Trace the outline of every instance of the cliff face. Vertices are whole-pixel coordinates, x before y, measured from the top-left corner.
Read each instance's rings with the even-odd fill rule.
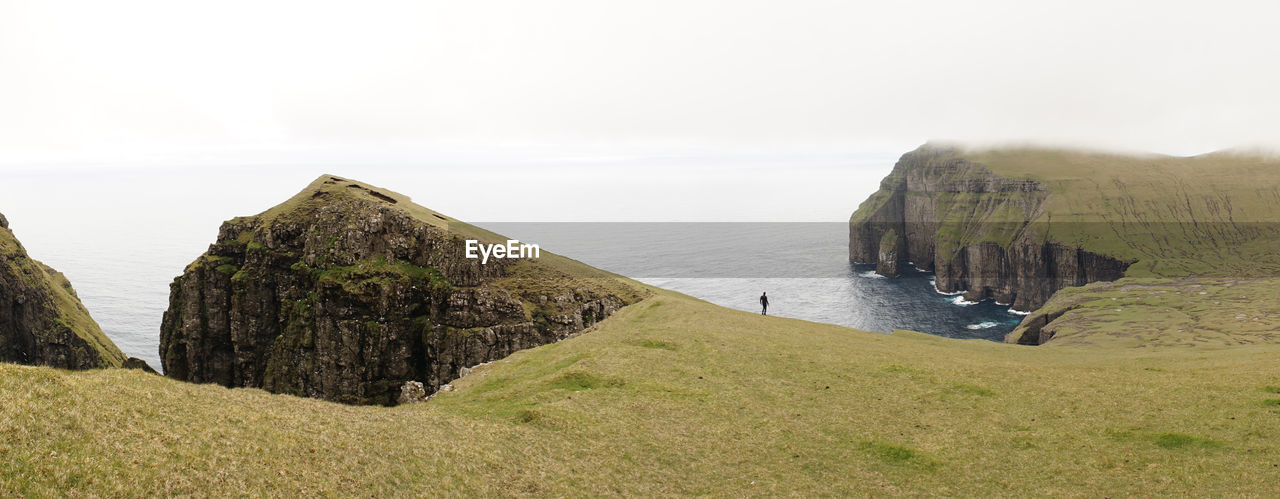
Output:
[[[0,214],[0,361],[72,369],[119,367],[126,358],[101,330],[80,301],[70,283],[64,275],[31,258],[9,229],[6,218]]]
[[[456,378],[461,369],[507,356],[515,351],[557,341],[578,332],[638,299],[637,290],[610,276],[586,277],[573,266],[554,263],[565,259],[544,253],[539,260],[489,260],[487,264],[465,257],[465,239],[504,240],[411,203],[407,197],[336,177],[323,177],[291,200],[259,216],[232,220],[222,226],[216,243],[172,283],[170,305],[162,322],[160,353],[166,375],[181,380],[245,387],[358,404],[392,404],[407,381],[420,381],[432,392]]]
[[[882,181],[880,188],[850,217],[850,261],[888,266],[880,257],[893,253],[884,251],[886,235],[899,238],[897,258],[936,273],[938,289],[945,292],[965,291],[965,299],[975,301],[991,298],[1020,310],[1032,310],[1044,304],[1054,292],[1065,287],[1120,278],[1130,263],[1072,245],[1059,243],[1047,237],[1044,203],[1049,193],[1035,180],[998,177],[982,165],[964,159],[956,150],[926,145],[901,157],[891,174]]]

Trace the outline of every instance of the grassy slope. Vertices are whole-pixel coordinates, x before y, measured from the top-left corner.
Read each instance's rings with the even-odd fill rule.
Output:
[[[678,294],[660,291],[574,339],[522,352],[480,369],[428,404],[395,408],[353,407],[250,390],[191,385],[122,369],[76,373],[0,364],[0,493],[59,494],[71,490],[126,494],[146,490],[170,493],[333,492],[352,494],[411,492],[582,494],[632,493],[800,494],[893,493],[978,494],[1230,494],[1273,491],[1280,472],[1280,345],[1259,344],[1222,348],[1031,348],[980,341],[955,341],[913,333],[885,335],[724,309]]]
[[[79,299],[68,279],[61,273],[29,257],[10,229],[0,227],[0,254],[14,256],[0,263],[12,266],[10,274],[27,279],[25,285],[32,288],[46,287],[53,298],[60,315],[60,321],[78,336],[84,340],[88,346],[97,352],[102,360],[102,367],[118,367],[125,361],[125,356],[100,328]]]
[[[1205,277],[1201,278],[1127,278],[1111,283],[1094,283],[1087,286],[1060,291],[1038,313],[1066,311],[1046,327],[1055,333],[1049,346],[1144,347],[1171,346],[1196,347],[1218,347],[1263,343],[1280,344],[1280,282],[1270,278],[1237,279]]]

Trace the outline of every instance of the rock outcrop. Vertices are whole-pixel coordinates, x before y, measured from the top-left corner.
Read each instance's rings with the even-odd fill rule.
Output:
[[[899,277],[899,265],[901,262],[901,257],[899,248],[902,246],[901,239],[897,231],[893,229],[888,229],[881,238],[878,252],[877,253],[877,263],[876,272],[886,277]]]
[[[87,311],[64,275],[30,257],[8,227],[8,220],[0,214],[0,361],[72,369],[119,367],[126,358],[103,332]]]
[[[401,391],[396,403],[400,405],[411,404],[425,402],[428,397],[425,387],[421,382],[415,381],[407,381],[401,387]]]
[[[123,363],[121,367],[128,369],[140,370],[149,374],[160,374],[145,361],[139,358],[133,357],[128,357]]]
[[[993,299],[1019,310],[1032,310],[1044,304],[1054,292],[1065,287],[1121,278],[1130,262],[1052,240],[1048,232],[1044,206],[1049,192],[1036,180],[999,177],[982,165],[966,159],[956,149],[927,145],[901,156],[890,175],[881,182],[880,189],[861,205],[850,219],[849,257],[852,262],[877,264],[878,268],[894,269],[898,261],[911,261],[919,268],[935,271],[937,288],[944,292],[965,291],[965,300]]]
[[[639,298],[639,288],[607,274],[544,251],[538,260],[491,260],[486,264],[465,257],[465,240],[502,241],[506,239],[413,204],[407,197],[338,177],[324,176],[292,199],[258,216],[224,222],[216,243],[171,284],[170,306],[162,322],[160,353],[165,374],[176,379],[235,387],[257,387],[271,391],[355,404],[394,404],[406,382],[419,381],[430,394],[454,379],[462,369],[574,335]]]

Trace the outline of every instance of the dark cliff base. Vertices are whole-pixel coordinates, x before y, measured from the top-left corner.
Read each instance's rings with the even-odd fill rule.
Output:
[[[1044,225],[1036,222],[1043,214],[1047,191],[1035,180],[1006,178],[994,175],[986,168],[963,158],[953,149],[925,146],[902,156],[878,191],[862,204],[851,218],[849,248],[852,262],[877,264],[879,268],[895,269],[885,258],[914,262],[917,267],[937,273],[937,288],[944,292],[964,291],[967,301],[993,299],[1023,311],[1034,310],[1044,304],[1055,292],[1066,287],[1120,278],[1131,263],[1048,239]]]
[[[166,376],[196,382],[209,382],[235,387],[259,387],[270,391],[356,404],[392,404],[406,381],[420,381],[430,392],[455,379],[464,368],[506,356],[518,350],[554,342],[580,332],[638,298],[636,290],[605,274],[592,279],[541,261],[491,260],[486,266],[464,255],[464,235],[452,230],[448,218],[411,203],[406,197],[336,177],[324,177],[288,202],[261,215],[225,222],[215,245],[172,284],[170,308],[163,319],[160,351]],[[470,227],[453,221],[453,228]]]

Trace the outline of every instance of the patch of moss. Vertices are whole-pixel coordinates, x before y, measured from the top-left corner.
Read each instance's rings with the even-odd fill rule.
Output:
[[[1168,449],[1195,447],[1205,448],[1219,446],[1216,442],[1206,438],[1175,432],[1167,432],[1158,434],[1153,436],[1153,441],[1157,446]]]
[[[970,394],[987,397],[988,396],[993,396],[995,392],[993,390],[983,387],[975,385],[963,383],[957,383],[952,385],[952,388],[957,391]]]
[[[862,449],[885,463],[897,465],[906,465],[930,469],[936,467],[936,463],[919,452],[906,446],[880,441],[868,440],[860,443]]]
[[[615,378],[607,378],[585,371],[570,371],[550,380],[546,385],[546,389],[556,390],[579,391],[610,387],[619,387],[625,384],[623,380]]]
[[[644,348],[659,349],[673,351],[677,350],[677,346],[673,343],[665,341],[650,339],[645,339],[637,341],[631,343]]]
[[[882,371],[890,373],[913,374],[925,374],[926,371],[912,367],[898,364],[889,364],[881,367]]]
[[[293,270],[309,272],[319,282],[336,283],[345,287],[367,281],[378,282],[390,279],[407,279],[416,283],[425,283],[434,294],[446,295],[452,292],[452,285],[445,276],[433,267],[423,267],[400,261],[388,261],[382,257],[367,259],[350,266],[336,266],[318,269],[309,267],[304,262],[297,262],[292,266]]]

